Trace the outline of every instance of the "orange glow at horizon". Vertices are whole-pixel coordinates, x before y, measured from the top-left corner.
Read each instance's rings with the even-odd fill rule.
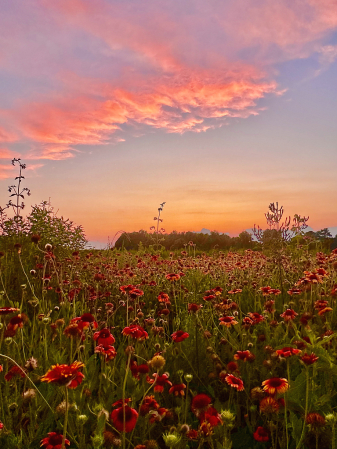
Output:
[[[284,206],[285,216],[298,214],[310,217],[308,225],[316,230],[337,225],[336,145],[337,135],[335,120],[337,61],[337,3],[330,0],[232,0],[207,2],[200,0],[152,0],[128,3],[117,0],[33,0],[26,2],[13,0],[4,4],[0,18],[0,98],[0,207],[8,201],[7,190],[17,173],[10,162],[15,156],[27,164],[26,182],[33,194],[25,209],[51,197],[53,208],[84,228],[90,240],[106,241],[120,231],[150,230],[160,202],[165,201],[163,228],[167,231],[199,231],[203,228],[236,235],[256,224],[264,228],[268,204],[277,201]]]

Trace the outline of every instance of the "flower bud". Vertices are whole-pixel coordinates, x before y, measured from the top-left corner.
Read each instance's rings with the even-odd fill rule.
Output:
[[[168,434],[164,434],[163,437],[165,444],[169,447],[173,447],[177,446],[180,442],[181,438],[181,436],[174,432],[175,433]]]
[[[325,415],[325,420],[327,424],[328,425],[332,427],[336,426],[337,422],[337,414],[333,413],[328,413],[330,414]]]
[[[87,415],[81,414],[83,415],[79,415],[77,418],[77,422],[81,425],[84,425],[87,421],[89,419]]]
[[[97,434],[92,437],[92,444],[94,449],[100,449],[102,446],[104,442],[104,439],[102,435],[98,434]]]
[[[229,410],[222,410],[220,414],[221,418],[221,419],[226,427],[230,429],[233,427],[234,427],[235,415]]]
[[[188,383],[192,381],[193,379],[193,375],[191,374],[186,373],[184,376],[185,381]]]

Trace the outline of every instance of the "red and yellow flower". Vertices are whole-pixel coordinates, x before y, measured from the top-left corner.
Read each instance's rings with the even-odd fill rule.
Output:
[[[283,393],[289,389],[289,384],[287,379],[283,378],[278,378],[274,377],[266,380],[262,382],[263,390],[267,393],[271,395],[274,395],[278,393]]]
[[[221,325],[228,327],[228,328],[237,324],[239,324],[238,323],[233,316],[224,316],[219,318],[220,324]]]
[[[84,367],[84,363],[75,361],[70,365],[63,364],[61,365],[58,364],[53,366],[46,374],[42,376],[40,380],[43,382],[54,383],[61,386],[66,386],[72,389],[76,388],[76,387],[83,382],[84,376],[79,370]]]

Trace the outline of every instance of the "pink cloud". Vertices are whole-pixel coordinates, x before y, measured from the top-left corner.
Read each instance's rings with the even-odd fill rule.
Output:
[[[16,176],[18,171],[16,167],[12,165],[11,161],[13,158],[17,158],[20,156],[19,155],[5,148],[0,148],[0,159],[8,159],[8,163],[6,164],[0,164],[0,179],[4,179],[11,178]],[[43,166],[43,164],[33,164],[26,167],[26,170],[33,171],[37,170]]]
[[[0,142],[13,142],[19,139],[18,138],[14,133],[13,133],[0,126]]]
[[[6,148],[0,148],[0,159],[7,159],[11,160],[16,157],[16,158],[20,157],[16,153]]]
[[[134,123],[177,133],[188,131],[200,132],[221,125],[226,117],[245,117],[259,113],[255,103],[267,94],[277,92],[276,82],[268,82],[262,79],[258,80],[255,71],[245,73],[243,68],[242,73],[236,73],[234,78],[231,73],[208,73],[178,72],[164,83],[161,78],[154,78],[137,91],[109,88],[104,84],[105,94],[101,101],[88,96],[73,98],[66,97],[49,102],[24,105],[15,113],[22,132],[30,139],[42,145],[28,154],[28,158],[61,159],[72,157],[75,150],[71,146],[83,144],[106,144],[119,129],[121,125]],[[116,134],[116,140],[122,138]]]
[[[53,159],[58,160],[73,157],[79,145],[97,145],[122,140],[124,125],[133,125],[137,130],[144,125],[172,133],[199,132],[221,126],[231,117],[246,118],[260,113],[259,100],[269,94],[280,95],[286,90],[279,90],[273,76],[273,63],[296,57],[305,57],[322,47],[322,58],[333,58],[335,54],[328,45],[322,45],[321,40],[337,27],[337,6],[329,0],[276,0],[212,0],[205,2],[200,0],[131,2],[96,0],[35,0],[32,14],[27,8],[27,20],[22,20],[22,27],[12,16],[13,25],[4,56],[9,66],[34,78],[41,72],[41,85],[48,78],[54,83],[37,93],[33,101],[31,92],[17,100],[3,113],[16,127],[16,132],[30,143],[29,158]],[[0,127],[0,139],[14,141],[17,136]],[[12,23],[8,20],[1,25],[9,32]],[[41,36],[48,37],[47,51],[43,46]],[[78,56],[78,48],[89,52],[83,57]],[[26,32],[32,33],[32,39],[25,39]],[[242,52],[246,53],[246,63],[242,63]],[[29,59],[30,51],[37,56]]]
[[[12,177],[12,176],[14,172],[14,167],[3,164],[0,164],[0,180]]]
[[[337,3],[331,0],[281,0],[277,1],[263,0],[214,0],[207,2],[199,0],[187,1],[182,4],[172,1],[163,1],[157,0],[139,4],[134,2],[128,6],[121,2],[98,0],[94,2],[87,0],[78,0],[71,2],[64,0],[49,1],[41,0],[43,5],[56,13],[55,19],[74,27],[81,29],[93,36],[100,38],[114,50],[121,48],[128,48],[147,59],[155,66],[159,66],[165,70],[181,68],[186,65],[186,60],[197,62],[201,54],[204,61],[216,63],[229,57],[237,58],[237,52],[245,48],[259,47],[257,51],[261,62],[307,56],[314,50],[310,44],[332,32],[337,27]],[[218,44],[213,40],[212,46],[207,45],[207,39],[213,35],[220,38]],[[206,38],[206,45],[200,41],[200,36]],[[272,54],[266,52],[272,50]]]

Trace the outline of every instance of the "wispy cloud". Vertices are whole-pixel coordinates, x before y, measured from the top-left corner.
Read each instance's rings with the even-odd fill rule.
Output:
[[[329,0],[301,0],[272,2],[268,0],[213,0],[206,2],[200,0],[129,2],[97,0],[33,0],[26,5],[14,0],[4,10],[0,24],[3,34],[0,64],[8,74],[14,73],[23,93],[18,97],[12,95],[9,106],[1,114],[11,126],[11,131],[5,127],[0,128],[0,140],[12,142],[19,139],[28,143],[28,157],[57,160],[73,157],[81,145],[98,145],[126,140],[125,125],[135,129],[135,134],[142,134],[141,128],[163,129],[170,133],[201,132],[221,126],[233,117],[245,118],[262,112],[260,100],[269,95],[281,95],[286,91],[277,86],[274,64],[294,58],[308,57],[319,48],[322,67],[336,58],[336,48],[321,41],[337,27],[337,5]]]

